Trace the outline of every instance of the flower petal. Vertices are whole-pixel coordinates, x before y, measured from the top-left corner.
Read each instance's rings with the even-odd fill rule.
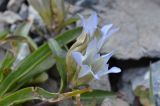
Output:
[[[121,69],[117,67],[111,67],[113,68],[109,69],[107,73],[120,73],[121,71]]]
[[[109,53],[101,56],[103,58],[106,64],[112,56],[113,55],[113,51]]]
[[[72,52],[72,56],[76,62],[77,64],[81,66],[82,65],[83,57],[84,59],[83,55],[79,52]]]
[[[78,75],[78,78],[80,78],[90,73],[92,73],[91,68],[87,65],[83,65],[82,64],[81,69]]]
[[[113,24],[108,24],[110,25],[106,25],[101,28],[102,35],[106,36],[106,35],[113,26]]]
[[[107,74],[109,65],[107,64],[105,64],[103,68],[95,74],[97,75],[95,76],[101,77]]]
[[[82,26],[83,26],[83,29],[86,25],[86,21],[84,17],[85,16],[83,16],[79,14],[77,15],[80,17]]]
[[[89,55],[91,53],[95,53],[95,55],[98,51],[97,46],[97,39],[95,37],[88,45],[86,51],[86,55]]]
[[[118,31],[119,29],[120,28],[113,27],[113,29],[112,27],[108,33],[108,37],[109,36]]]
[[[98,23],[98,17],[96,13],[97,12],[93,12],[91,16],[87,19],[88,26],[91,26],[89,27],[90,31],[91,36],[97,27]]]
[[[92,36],[96,29],[98,24],[98,17],[96,13],[97,12],[93,12],[91,16],[90,16],[86,19],[84,19],[84,17],[80,15],[79,15],[81,19],[82,24],[85,32],[89,34],[91,36]]]
[[[114,24],[108,24],[110,25],[106,25],[101,28],[102,37],[99,39],[98,46],[98,50],[100,50],[104,44],[111,35],[119,30],[119,28],[116,28],[112,25]]]

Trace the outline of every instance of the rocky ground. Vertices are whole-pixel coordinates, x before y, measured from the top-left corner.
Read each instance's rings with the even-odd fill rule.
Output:
[[[66,3],[67,7],[69,5],[68,11],[70,16],[76,15],[77,13],[85,15],[88,15],[94,11],[96,11],[100,18],[100,26],[110,23],[112,23],[121,29],[110,38],[105,46],[105,50],[111,51],[115,49],[114,57],[110,60],[110,64],[118,66],[122,69],[122,73],[114,75],[109,75],[108,77],[104,78],[100,81],[94,81],[89,84],[95,88],[100,88],[104,90],[112,90],[118,93],[118,98],[107,98],[102,102],[101,106],[151,106],[150,102],[148,97],[142,96],[149,92],[150,84],[150,69],[152,73],[153,85],[155,100],[157,106],[160,106],[160,77],[159,79],[160,71],[160,60],[159,62],[160,54],[160,0],[68,0]],[[25,19],[27,15],[34,13],[30,9],[27,2],[24,0],[0,0],[0,30],[2,30],[9,26],[17,20]],[[46,84],[39,85],[51,91],[57,90],[53,84],[57,85],[55,79],[49,79]],[[66,101],[68,102],[58,104],[64,106],[64,104],[70,106],[70,102]],[[50,83],[54,81],[56,83]],[[141,92],[143,93],[136,93]]]

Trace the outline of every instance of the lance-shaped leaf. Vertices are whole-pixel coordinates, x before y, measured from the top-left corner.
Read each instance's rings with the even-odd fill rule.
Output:
[[[45,59],[46,60],[49,56],[50,57],[52,53],[47,43],[44,44],[30,55],[23,60],[22,61],[15,71],[8,75],[0,85],[0,96],[2,96],[13,87],[13,88],[17,86],[13,86],[18,82],[20,81],[18,80],[25,78],[27,81],[39,72],[36,73],[38,65],[42,65],[42,61],[43,63]],[[62,46],[68,43],[76,38],[79,34],[78,34],[80,30],[74,30],[74,28],[71,32],[70,30],[64,33],[60,36],[56,38],[57,42]],[[41,72],[44,71],[46,70],[41,70]],[[30,77],[29,74],[31,73],[32,73]],[[62,43],[59,42],[64,42]],[[21,83],[23,83],[22,81]],[[28,77],[25,77],[26,76]]]
[[[5,96],[2,98],[0,98],[0,106],[10,106],[21,103],[31,100],[39,99],[40,100],[45,100],[50,99],[54,100],[54,98],[56,98],[58,94],[56,93],[51,93],[41,88],[35,87],[37,88],[31,87],[27,87],[29,88],[25,88],[17,91],[11,94],[9,94]]]
[[[9,33],[9,31],[7,30],[3,30],[5,31],[0,31],[0,40],[3,40]]]
[[[30,72],[38,65],[43,61],[50,55],[51,55],[51,52],[47,44],[45,44],[36,51],[34,52],[26,58],[20,63],[22,64],[18,66],[16,70],[7,76],[1,84],[0,87],[0,96],[4,95],[4,93],[5,93],[12,87],[14,86],[12,85],[16,85],[15,84],[19,79],[24,77],[24,76]]]
[[[5,76],[6,76],[11,72],[11,68],[14,62],[15,58],[11,53],[7,52],[5,56],[5,57],[1,63],[0,68],[0,84],[1,82]]]
[[[56,40],[52,39],[49,39],[48,43],[50,48],[51,49],[53,54],[54,54],[54,60],[55,58],[57,68],[59,73],[61,77],[61,84],[60,91],[66,87],[67,81],[67,76],[66,71],[67,73],[66,68],[65,57],[65,53],[61,48],[59,44],[58,44]]]
[[[81,94],[81,99],[84,100],[90,100],[97,99],[95,100],[99,99],[103,99],[107,97],[112,97],[116,96],[116,93],[110,91],[98,90],[93,90],[90,92],[88,92]]]

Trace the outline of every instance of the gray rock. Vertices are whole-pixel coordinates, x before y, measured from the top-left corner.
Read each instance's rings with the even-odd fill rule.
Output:
[[[126,70],[127,71],[123,74],[122,79],[123,83],[128,83],[128,84],[130,83],[132,88],[132,92],[136,90],[135,89],[139,86],[144,86],[146,88],[150,88],[150,74],[149,69],[151,68],[147,67],[143,67],[145,68],[138,68]],[[152,78],[153,84],[153,89],[156,102],[157,106],[159,106],[160,104],[160,79],[159,74],[160,76],[160,61],[159,61],[157,62],[156,62],[152,64],[151,65]]]
[[[105,76],[99,80],[95,80],[95,79],[90,82],[90,86],[94,89],[98,89],[110,91],[111,90],[110,83],[108,77],[109,76]]]
[[[123,84],[121,88],[120,87],[119,92],[124,96],[120,97],[124,99],[123,100],[127,101],[129,104],[133,104],[134,102],[135,96],[132,90],[132,88],[130,84],[125,82],[123,82]]]
[[[131,83],[133,92],[135,90],[137,86],[142,85],[149,87],[147,86],[149,86],[149,82],[148,79],[145,78],[145,74],[147,73],[148,69],[148,67],[145,67],[141,68],[137,68],[126,70],[122,77],[123,82],[126,83]]]
[[[106,98],[103,102],[101,106],[128,106],[130,105],[126,102],[120,99],[116,98],[110,99],[112,98]]]
[[[74,101],[69,99],[67,100],[66,100],[58,102],[58,106],[74,106]]]
[[[7,6],[7,9],[12,11],[17,12],[18,10],[21,6],[24,0],[10,0]]]
[[[116,4],[115,8],[111,9],[106,8],[106,12],[99,14],[103,18],[102,22],[105,23],[113,23],[117,26],[120,27],[120,31],[113,36],[109,40],[106,44],[104,48],[104,50],[110,51],[114,49],[116,49],[115,56],[120,59],[127,59],[131,58],[133,59],[137,59],[148,56],[151,57],[160,57],[160,41],[159,43],[160,35],[159,37],[160,31],[160,10],[159,12],[160,7],[157,3],[151,0],[118,0],[114,3]]]
[[[12,24],[17,21],[22,20],[20,16],[14,12],[10,11],[5,11],[4,13],[0,13],[0,18],[1,16],[0,21],[0,23]]]
[[[23,20],[27,19],[28,17],[28,6],[26,4],[22,4],[20,9],[19,14]]]

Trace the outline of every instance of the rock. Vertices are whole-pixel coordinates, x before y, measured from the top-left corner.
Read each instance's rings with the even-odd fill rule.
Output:
[[[137,68],[126,70],[127,71],[123,74],[122,79],[124,83],[131,83],[132,87],[132,90],[135,90],[137,86],[141,85],[148,86],[149,84],[149,83],[148,79],[145,79],[144,77],[145,73],[149,70],[148,69],[147,67],[143,67],[141,68]]]
[[[108,77],[109,76],[105,76],[99,80],[94,80],[96,79],[92,80],[89,84],[90,84],[90,87],[94,88],[92,89],[97,89],[110,91],[111,90],[110,83]]]
[[[130,83],[131,88],[132,86],[132,90],[133,92],[139,87],[143,87],[147,90],[150,88],[150,71],[149,73],[150,68],[148,67],[141,67],[143,68],[138,68],[126,70],[127,71],[123,74],[122,79],[123,83],[129,84]],[[152,64],[151,65],[152,79],[153,83],[153,87],[154,95],[156,102],[157,106],[159,106],[160,104],[160,79],[159,74],[160,76],[160,61],[156,62]],[[145,91],[147,92],[149,91]]]
[[[116,98],[110,99],[112,98],[106,98],[102,103],[102,105],[100,106],[128,106],[130,105],[126,102],[120,99]]]
[[[28,17],[28,10],[29,12],[28,7],[26,4],[22,4],[20,9],[19,14],[23,20],[26,20]]]
[[[39,26],[40,27],[44,26],[43,20],[41,18],[37,11],[30,5],[28,8],[28,18],[32,17],[34,20],[35,25]]]
[[[11,11],[5,11],[4,13],[0,13],[0,17],[2,17],[0,19],[0,23],[12,24],[17,21],[22,19],[21,18],[18,14],[17,14]]]
[[[130,84],[128,83],[123,82],[122,86],[119,90],[119,93],[123,95],[120,97],[124,99],[123,100],[127,101],[129,104],[133,104],[134,102],[135,96],[132,90],[132,88]]]
[[[64,100],[57,103],[58,105],[59,106],[75,106],[73,102],[73,100],[67,99],[69,100]]]
[[[106,12],[100,14],[100,18],[101,16],[103,18],[102,22],[105,23],[112,23],[119,27],[120,31],[113,36],[109,40],[106,44],[104,48],[104,50],[110,51],[114,49],[116,49],[115,56],[116,58],[123,59],[139,59],[143,57],[160,57],[160,41],[159,43],[160,35],[159,37],[160,29],[160,10],[159,12],[160,7],[157,3],[151,0],[116,0],[115,4],[117,5],[112,9],[106,8]]]
[[[24,0],[10,0],[8,4],[7,5],[7,9],[12,11],[17,12],[21,6]]]

